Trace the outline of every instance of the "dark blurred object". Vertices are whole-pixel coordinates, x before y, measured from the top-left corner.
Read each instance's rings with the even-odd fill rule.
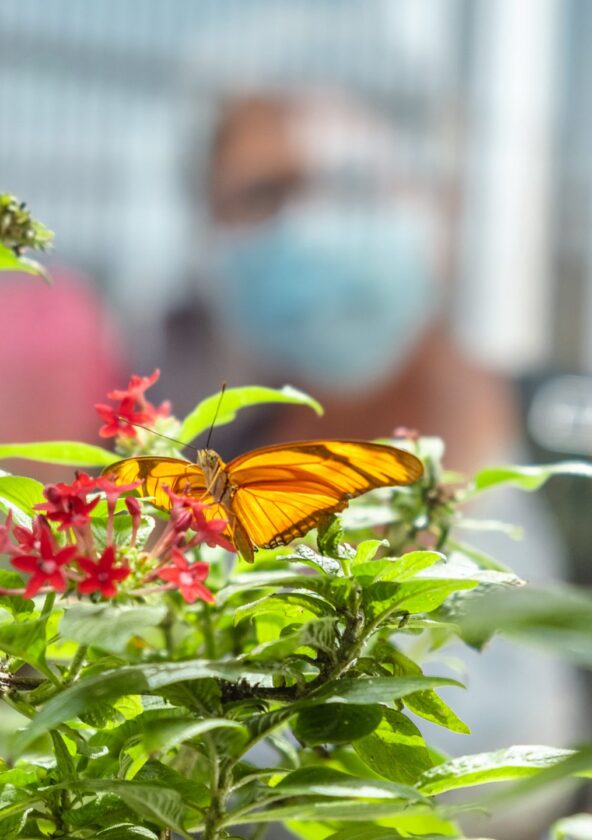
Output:
[[[569,459],[583,459],[589,461],[592,455],[592,376],[556,373],[546,373],[525,378],[521,383],[522,404],[529,448],[535,463],[546,463]],[[592,539],[592,521],[589,513],[592,508],[592,485],[588,479],[571,476],[558,476],[545,485],[544,492],[548,497],[568,551],[569,564],[568,573],[571,581],[585,585],[592,585],[592,565],[590,558]]]

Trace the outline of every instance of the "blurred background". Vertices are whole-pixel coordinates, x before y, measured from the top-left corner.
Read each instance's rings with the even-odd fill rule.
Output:
[[[94,0],[90,4],[63,0],[2,0],[0,7],[0,188],[18,195],[57,235],[49,264],[57,283],[50,291],[31,278],[1,279],[0,344],[5,359],[21,341],[22,349],[0,373],[5,404],[14,406],[0,421],[0,441],[66,438],[96,439],[97,421],[91,406],[133,371],[163,370],[157,398],[171,398],[179,416],[221,384],[291,384],[312,392],[327,408],[322,422],[295,408],[254,412],[214,442],[225,457],[273,441],[325,436],[378,437],[403,426],[447,440],[447,466],[467,472],[492,461],[551,461],[592,455],[592,157],[589,152],[592,127],[592,4],[583,0],[368,0]],[[511,499],[494,514],[523,522],[536,536],[530,547],[491,549],[528,578],[560,578],[590,584],[590,491],[584,480],[557,478],[546,492],[552,506]],[[540,710],[553,742],[554,721],[571,717],[564,691]],[[531,680],[531,692],[554,680],[546,665]],[[557,744],[575,736],[557,723]]]

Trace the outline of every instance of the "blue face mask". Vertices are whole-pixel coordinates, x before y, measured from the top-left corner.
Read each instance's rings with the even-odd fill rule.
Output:
[[[221,320],[242,344],[269,367],[296,381],[334,391],[362,390],[373,386],[402,367],[434,314],[437,288],[430,262],[432,245],[420,216],[398,209],[369,212],[301,205],[285,211],[270,222],[237,234],[224,232],[217,237],[213,255],[217,278],[212,301]]]

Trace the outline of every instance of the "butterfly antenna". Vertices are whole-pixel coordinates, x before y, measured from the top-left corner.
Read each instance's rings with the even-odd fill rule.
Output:
[[[129,421],[127,418],[116,415],[117,419],[122,420],[132,426],[146,430],[152,434],[179,445],[184,448],[188,448],[196,452],[198,451],[198,448],[169,436],[158,432],[151,428],[139,423]]]
[[[220,394],[217,405],[215,413],[211,424],[206,443],[205,448],[208,449],[215,424],[216,420],[218,416],[222,401],[226,388],[226,382],[223,382],[221,388]]]

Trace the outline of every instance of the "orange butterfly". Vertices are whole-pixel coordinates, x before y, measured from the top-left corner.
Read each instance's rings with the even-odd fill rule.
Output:
[[[154,505],[166,510],[171,508],[171,500],[165,491],[165,486],[175,493],[195,497],[209,505],[203,512],[208,519],[221,518],[228,520],[227,537],[246,560],[252,563],[257,547],[274,548],[288,543],[315,527],[323,516],[344,509],[350,500],[374,488],[413,483],[424,473],[421,461],[409,452],[386,445],[360,441],[316,440],[283,444],[257,449],[235,458],[226,464],[214,450],[198,449],[196,464],[178,458],[146,456],[126,458],[107,467],[103,473],[119,484],[140,481],[139,494],[152,497]]]

